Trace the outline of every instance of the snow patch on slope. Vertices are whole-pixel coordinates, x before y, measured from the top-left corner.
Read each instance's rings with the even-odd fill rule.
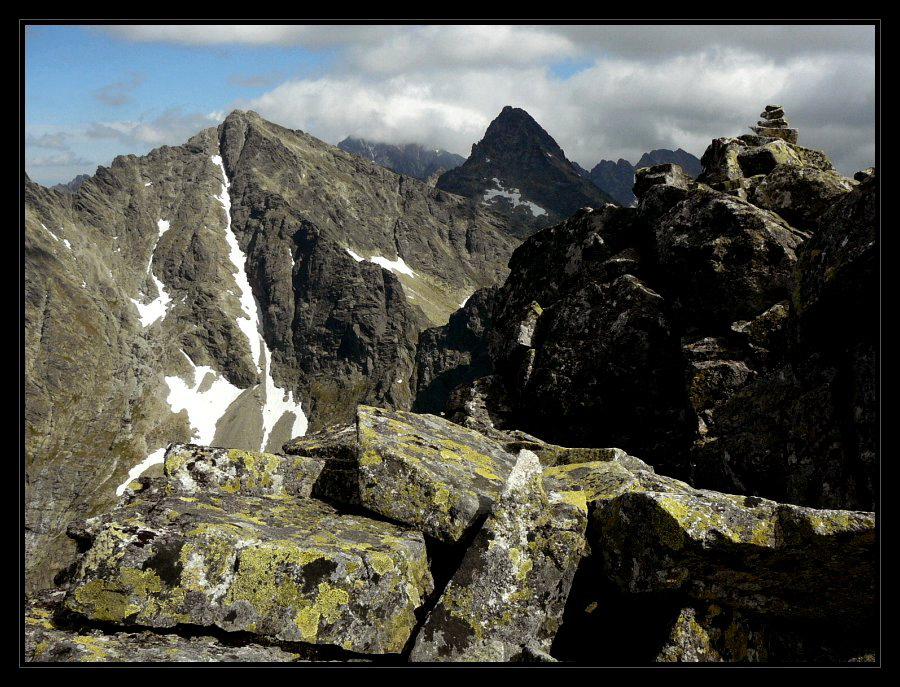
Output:
[[[273,428],[282,417],[289,414],[293,416],[292,437],[305,434],[308,424],[300,402],[293,399],[293,392],[279,387],[275,384],[271,370],[271,353],[263,336],[260,316],[245,269],[246,257],[240,247],[231,225],[231,201],[229,191],[230,184],[224,166],[221,155],[215,155],[211,157],[213,163],[219,167],[223,183],[221,193],[216,198],[221,203],[226,215],[226,239],[230,248],[229,257],[236,270],[235,280],[240,292],[239,298],[243,312],[247,317],[238,318],[237,323],[248,339],[255,366],[262,379],[262,383],[256,386],[256,391],[262,398],[263,435],[260,450],[265,450]],[[261,355],[264,369],[260,367]]]
[[[231,229],[231,203],[229,189],[230,184],[227,177],[221,155],[213,155],[211,160],[221,171],[222,183],[220,195],[214,197],[221,203],[226,215],[226,226],[225,237],[230,249],[229,258],[235,269],[235,280],[240,292],[239,297],[241,308],[245,316],[237,318],[237,324],[248,340],[255,369],[260,373],[260,356],[261,352],[260,339],[258,332],[258,317],[255,300],[244,267],[246,258],[237,241],[236,237]]]
[[[512,203],[513,207],[524,206],[529,209],[533,216],[539,216],[547,214],[546,210],[532,202],[522,200],[519,189],[513,188],[507,190],[499,179],[495,177],[491,180],[499,187],[499,190],[493,189],[485,189],[482,203],[489,204],[496,197],[502,197],[507,199]]]
[[[192,431],[192,438],[197,444],[208,445],[213,441],[217,422],[231,405],[243,391],[233,385],[210,366],[196,366],[186,354],[182,351],[193,369],[193,379],[189,385],[179,376],[166,376],[165,381],[170,390],[166,400],[174,414],[183,410],[187,412]]]
[[[407,266],[403,259],[399,257],[395,260],[391,261],[381,256],[371,256],[368,260],[392,272],[398,272],[412,277],[416,277],[413,270]]]
[[[170,227],[169,221],[161,219],[157,221],[158,237],[148,261],[146,272],[151,278],[155,285],[159,296],[146,305],[135,299],[130,299],[138,310],[142,327],[146,328],[160,318],[164,318],[167,313],[172,299],[167,292],[163,283],[152,273],[152,261],[160,239]]]
[[[405,274],[411,277],[416,277],[415,273],[405,262],[400,256],[395,260],[390,260],[382,256],[374,256],[365,258],[351,249],[346,247],[347,252],[356,262],[368,261],[376,264],[390,271]]]
[[[130,483],[141,475],[145,470],[154,465],[163,463],[166,450],[165,446],[154,451],[148,455],[146,459],[132,468],[129,472],[127,477],[123,483],[117,487],[115,492],[117,496],[121,496],[125,491]]]

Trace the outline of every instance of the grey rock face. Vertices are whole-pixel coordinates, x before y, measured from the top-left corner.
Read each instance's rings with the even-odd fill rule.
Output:
[[[586,549],[584,534],[587,508],[574,506],[557,513],[553,506],[553,493],[549,497],[543,490],[541,465],[534,453],[524,450],[519,455],[499,499],[454,576],[420,631],[410,657],[410,661],[480,661],[509,662],[522,660],[525,646],[532,642],[546,653],[558,628],[575,569]]]
[[[564,219],[584,207],[601,207],[612,199],[579,174],[550,135],[524,110],[507,106],[488,128],[483,139],[473,146],[471,154],[464,164],[443,174],[437,182],[437,188],[472,199],[474,205],[486,205],[512,220],[511,231],[515,236],[524,237]]]
[[[408,408],[411,404],[416,339],[425,326],[443,324],[470,294],[502,280],[514,242],[497,216],[456,198],[249,113],[234,112],[219,127],[202,132],[180,147],[162,147],[143,157],[122,156],[87,180],[74,194],[55,192],[26,180],[25,311],[28,588],[45,587],[74,553],[62,534],[67,521],[107,509],[130,470],[174,441],[273,451],[304,430],[352,420],[358,401]]]

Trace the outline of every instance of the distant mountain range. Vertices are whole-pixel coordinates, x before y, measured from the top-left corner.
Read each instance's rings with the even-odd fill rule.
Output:
[[[342,150],[363,157],[400,174],[434,182],[434,175],[439,174],[438,187],[488,205],[513,221],[513,232],[524,237],[538,229],[564,219],[581,207],[597,207],[609,201],[628,208],[637,202],[632,189],[637,169],[665,163],[679,164],[691,178],[696,178],[702,170],[700,159],[680,148],[676,150],[658,149],[643,154],[636,166],[625,160],[602,160],[589,171],[567,159],[553,138],[524,110],[507,106],[488,128],[482,141],[474,145],[469,158],[419,144],[393,145],[349,137],[337,144]],[[589,180],[598,190],[599,194],[577,177]]]
[[[430,148],[414,143],[400,145],[372,142],[362,138],[348,137],[337,144],[340,149],[370,160],[401,175],[414,177],[426,181],[435,176],[459,166],[466,161],[462,156],[440,149]]]

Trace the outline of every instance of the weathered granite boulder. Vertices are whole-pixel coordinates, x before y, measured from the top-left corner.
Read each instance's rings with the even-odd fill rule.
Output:
[[[753,318],[787,295],[798,248],[806,237],[773,213],[720,193],[697,191],[662,217],[656,226],[656,237],[660,267],[676,295],[675,303],[681,318],[693,326],[724,325],[736,320]]]
[[[417,527],[427,534],[447,543],[459,541],[487,513],[498,496],[515,461],[514,456],[506,452],[496,443],[475,432],[438,417],[359,406],[357,417],[360,449],[359,480],[361,502],[364,507],[376,513]]]
[[[423,537],[416,531],[355,515],[342,514],[329,505],[311,498],[261,497],[221,491],[189,496],[166,496],[163,485],[140,492],[110,514],[91,520],[71,532],[86,550],[73,573],[65,607],[92,620],[164,628],[187,623],[231,631],[244,631],[285,641],[328,644],[359,653],[400,653],[417,622],[414,613],[433,587]]]
[[[583,495],[575,491],[545,493],[542,484],[542,469],[536,454],[522,450],[511,472],[500,497],[466,554],[459,569],[446,588],[420,631],[410,657],[411,661],[524,661],[526,644],[546,653],[559,626],[572,578],[579,561],[586,551],[584,535],[586,509]]]
[[[666,299],[636,276],[626,274],[607,285],[588,280],[580,289],[574,289],[543,314],[531,375],[518,412],[524,422],[520,426],[544,439],[562,444],[619,446],[655,464],[691,441],[693,428],[686,426],[687,400],[680,360],[680,350]]]
[[[249,641],[242,643],[229,642],[206,635],[189,636],[145,630],[132,632],[124,631],[111,633],[96,629],[75,628],[59,620],[59,599],[28,599],[25,617],[25,661],[31,663],[155,663],[159,662],[174,663],[200,662],[209,663],[269,663],[292,662],[313,657],[309,651],[292,651]]]
[[[807,230],[814,230],[821,215],[842,196],[855,188],[853,182],[832,171],[825,171],[808,166],[799,166],[795,164],[780,164],[771,170],[753,192],[752,202],[757,206],[774,211],[795,227]]]
[[[875,657],[871,650],[870,640],[854,626],[814,623],[788,623],[772,619],[762,619],[751,614],[716,604],[698,604],[681,608],[668,630],[666,638],[654,660],[658,662],[701,662],[789,664],[818,663],[874,662]]]
[[[287,457],[274,454],[208,447],[189,444],[171,444],[164,457],[168,488],[170,492],[184,495],[201,495],[217,491],[228,493],[239,492],[246,495],[284,497],[289,496],[308,497],[323,468],[324,461],[302,457]]]
[[[598,503],[593,515],[599,548],[610,578],[630,592],[678,591],[700,601],[722,603],[754,613],[782,617],[854,622],[873,618],[876,609],[875,582],[875,521],[873,513],[819,510],[781,504],[764,499],[692,490],[675,492],[634,491]]]
[[[841,196],[821,217],[815,235],[801,247],[791,281],[790,301],[774,305],[750,324],[732,323],[732,329],[751,337],[749,344],[764,373],[707,413],[708,432],[691,452],[692,478],[696,485],[723,491],[735,491],[820,508],[874,509],[877,491],[875,361],[878,316],[877,253],[875,246],[875,185],[872,180]]]

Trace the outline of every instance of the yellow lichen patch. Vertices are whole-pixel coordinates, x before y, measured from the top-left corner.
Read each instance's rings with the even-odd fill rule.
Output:
[[[438,442],[444,447],[440,449],[440,456],[444,461],[468,472],[477,474],[491,481],[502,482],[503,478],[499,477],[496,473],[497,466],[493,459],[489,456],[474,450],[467,446],[449,439],[442,439]]]
[[[225,578],[233,563],[235,555],[235,543],[232,538],[225,536],[214,527],[206,526],[199,533],[196,529],[194,536],[184,544],[181,550],[180,559],[182,563],[181,586],[188,590],[206,592],[211,583],[215,585]]]
[[[85,613],[89,617],[96,620],[119,621],[125,617],[126,599],[125,593],[119,590],[109,589],[103,580],[92,580],[76,589],[74,596],[75,604],[69,603],[70,607],[74,605],[74,609]]]
[[[34,648],[33,654],[34,658],[37,658],[45,652],[49,646],[49,641],[40,641]]]
[[[522,564],[520,565],[516,574],[516,579],[520,581],[525,579],[528,573],[533,567],[533,561],[529,558],[522,562]]]
[[[527,589],[521,589],[521,590],[511,593],[508,598],[510,602],[525,601],[530,599],[532,595]]]
[[[443,510],[447,510],[444,507],[448,505],[450,494],[449,489],[444,485],[439,485],[433,498],[433,503],[441,508]]]
[[[686,536],[678,516],[673,514],[672,509],[683,516],[683,505],[676,501],[661,499],[664,501],[670,501],[672,502],[664,505],[665,513],[674,517],[667,517],[666,514],[661,514],[657,521],[657,532],[660,539],[664,545],[673,550],[679,550],[684,547]]]
[[[119,579],[122,584],[131,588],[133,594],[144,597],[151,593],[157,593],[162,591],[162,581],[154,571],[150,570],[141,570],[129,567],[124,567],[120,570]]]
[[[393,570],[395,566],[394,561],[390,556],[379,552],[373,552],[368,555],[368,559],[372,567],[378,575],[383,575],[391,570]]]
[[[565,491],[557,492],[562,502],[575,507],[586,514],[587,512],[587,496],[585,491],[577,490],[579,491]]]
[[[321,614],[327,622],[334,622],[340,617],[341,613],[339,607],[345,605],[349,602],[349,595],[345,590],[333,587],[328,582],[321,582],[318,586],[319,593],[314,606]]]
[[[95,637],[85,636],[76,636],[71,640],[77,645],[85,651],[85,654],[79,657],[78,662],[102,662],[110,658],[108,651],[108,645],[103,641]]]
[[[382,458],[376,451],[372,450],[366,450],[362,455],[359,461],[361,466],[366,466],[377,465],[382,463]]]
[[[298,611],[295,616],[295,623],[300,631],[303,640],[310,642],[315,642],[318,634],[318,626],[321,615],[314,607],[305,607]]]
[[[519,549],[515,547],[511,547],[508,551],[508,555],[511,562],[514,566],[518,566],[521,555],[521,553]],[[491,541],[490,543],[492,544],[495,542]]]
[[[45,609],[33,608],[29,612],[25,619],[26,623],[30,625],[35,625],[47,629],[54,629],[55,627],[52,621],[52,612]]]

